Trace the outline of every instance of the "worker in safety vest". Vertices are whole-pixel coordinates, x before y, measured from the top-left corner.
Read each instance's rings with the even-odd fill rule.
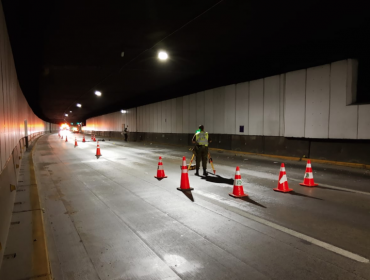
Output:
[[[199,127],[200,131],[199,131],[193,136],[192,141],[192,142],[196,144],[194,151],[196,156],[196,171],[195,175],[199,176],[200,161],[202,160],[203,171],[203,175],[207,177],[207,170],[206,172],[207,166],[208,146],[208,145],[211,141],[209,138],[208,132],[204,132],[204,127],[205,126],[201,125]]]

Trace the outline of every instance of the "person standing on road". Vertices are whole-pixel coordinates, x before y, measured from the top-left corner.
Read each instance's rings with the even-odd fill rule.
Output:
[[[128,124],[124,129],[124,134],[125,140],[123,140],[127,142],[128,134]]]
[[[207,166],[208,146],[208,144],[212,142],[209,138],[208,132],[204,132],[204,127],[205,126],[201,125],[199,127],[200,131],[199,131],[193,136],[192,141],[192,142],[196,144],[196,145],[194,149],[196,157],[196,171],[195,175],[199,176],[200,161],[202,161],[203,171],[203,175],[207,177],[207,170],[206,172]]]

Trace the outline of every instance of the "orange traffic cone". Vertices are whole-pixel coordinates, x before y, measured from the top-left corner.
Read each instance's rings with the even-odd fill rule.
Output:
[[[100,150],[99,142],[97,142],[96,158],[97,157],[98,159],[101,155],[102,157]]]
[[[183,163],[181,167],[182,172],[181,175],[180,188],[177,188],[178,190],[183,191],[190,191],[194,189],[192,188],[190,188],[190,186],[188,174],[188,168],[186,162],[186,157],[183,157]]]
[[[85,136],[83,136],[83,138],[82,142],[85,143],[86,141],[85,140]]]
[[[77,144],[77,138],[75,136],[75,143],[74,147],[75,147],[79,146]]]
[[[165,173],[163,169],[162,157],[159,157],[159,159],[157,171],[157,176],[154,176],[155,178],[160,179],[167,178],[167,176],[165,176]]]
[[[61,139],[63,140],[63,135],[61,135]]]
[[[65,142],[68,142],[67,136],[66,134],[66,138]]]
[[[58,136],[60,139],[60,132],[58,132]]]
[[[288,187],[288,183],[286,174],[285,167],[284,163],[281,164],[281,165],[277,188],[272,189],[275,191],[284,192],[289,192],[294,190]]]
[[[236,198],[245,197],[249,195],[245,194],[243,189],[242,182],[241,178],[240,171],[239,167],[237,165],[236,170],[234,182],[233,193],[230,193],[229,195]]]
[[[315,184],[314,181],[312,169],[310,160],[307,161],[305,176],[304,174],[304,179],[303,183],[300,183],[300,185],[310,187],[318,186],[318,184]]]
[[[96,142],[96,139],[94,134],[93,139],[93,141]]]

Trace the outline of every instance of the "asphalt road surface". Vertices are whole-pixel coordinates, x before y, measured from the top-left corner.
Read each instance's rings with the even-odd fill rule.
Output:
[[[304,176],[306,162],[284,161],[290,188],[295,190],[291,193],[279,193],[273,191],[277,184],[281,160],[256,156],[211,151],[216,171],[214,176],[210,166],[208,176],[194,176],[195,170],[189,171],[190,184],[194,191],[186,193],[177,190],[180,184],[182,156],[186,156],[188,164],[192,154],[187,148],[145,143],[124,142],[106,139],[99,141],[102,155],[98,160],[95,156],[97,143],[86,137],[87,143],[81,143],[82,135],[68,134],[69,142],[59,139],[57,133],[40,137],[34,151],[34,163],[42,206],[45,210],[44,218],[49,256],[54,279],[286,279],[370,279],[370,174],[368,170],[312,163],[315,181],[320,186],[313,188],[299,186]],[[229,196],[232,191],[236,166],[240,167],[244,190],[249,196],[243,199],[236,199]],[[163,167],[168,178],[161,180],[155,179],[159,156],[163,157]],[[78,147],[74,147],[74,136],[78,138]]]

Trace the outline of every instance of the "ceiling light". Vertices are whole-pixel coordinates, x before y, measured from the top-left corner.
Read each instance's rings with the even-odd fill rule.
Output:
[[[65,114],[66,118],[68,115],[69,114]]]
[[[99,91],[95,91],[95,95],[100,96],[101,96],[102,93]]]
[[[158,54],[158,58],[161,60],[163,60],[163,61],[168,59],[168,54],[164,51],[160,51]]]
[[[124,110],[121,110],[121,113],[126,113],[128,111]]]
[[[76,106],[81,108],[83,106],[81,104],[77,103]]]
[[[72,113],[72,111],[69,112]]]

